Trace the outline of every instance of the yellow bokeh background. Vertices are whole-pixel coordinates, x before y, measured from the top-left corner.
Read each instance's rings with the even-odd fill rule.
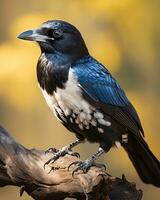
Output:
[[[160,0],[153,1],[123,0],[66,0],[47,0],[43,1],[32,0],[28,1],[20,0],[0,0],[0,103],[0,124],[7,128],[19,142],[30,148],[32,147],[46,149],[51,146],[60,147],[68,143],[74,139],[74,135],[68,132],[53,116],[45,102],[38,87],[36,76],[36,65],[40,52],[37,44],[21,41],[17,39],[17,35],[25,30],[39,26],[43,22],[49,19],[62,19],[74,24],[81,32],[92,55],[106,66],[118,80],[135,106],[140,116],[146,135],[146,140],[156,155],[160,160],[160,125],[159,121],[160,109],[160,61],[159,57],[160,47],[160,25],[158,20],[159,14]],[[128,179],[137,183],[137,187],[142,189],[144,193],[144,200],[160,200],[160,190],[152,186],[143,184],[138,177],[127,156],[123,150],[112,149],[109,153],[101,158],[100,161],[106,163],[109,173],[116,176],[121,176],[122,173],[126,174]],[[0,188],[0,200],[19,199],[26,200],[31,198],[25,194],[21,199],[18,188],[12,187]],[[80,145],[76,150],[80,152],[83,160],[97,149],[97,145],[87,145]]]

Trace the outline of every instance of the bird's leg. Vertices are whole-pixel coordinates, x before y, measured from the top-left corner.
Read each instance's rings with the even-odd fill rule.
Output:
[[[73,142],[69,144],[58,150],[57,150],[53,148],[49,148],[46,152],[47,153],[53,153],[53,157],[46,162],[45,165],[47,165],[51,163],[54,163],[58,158],[67,154],[74,156],[80,157],[78,156],[80,155],[76,152],[72,152],[71,149],[81,143],[83,140],[78,139]]]
[[[91,166],[104,167],[105,169],[105,165],[101,164],[95,163],[95,160],[105,152],[105,150],[101,147],[99,147],[98,151],[89,158],[87,160],[83,161],[78,161],[74,162],[69,165],[68,169],[73,165],[78,165],[78,166],[77,168],[73,170],[72,175],[75,175],[73,174],[79,170],[82,170],[83,172],[87,172],[87,171]]]

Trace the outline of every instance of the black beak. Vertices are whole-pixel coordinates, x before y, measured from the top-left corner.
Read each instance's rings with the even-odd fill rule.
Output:
[[[40,29],[32,29],[34,30],[29,30],[24,32],[19,35],[18,36],[19,39],[27,40],[31,41],[44,42],[48,42],[46,41],[53,39],[51,40],[55,40],[53,38],[49,38],[48,36],[41,34],[41,33]]]

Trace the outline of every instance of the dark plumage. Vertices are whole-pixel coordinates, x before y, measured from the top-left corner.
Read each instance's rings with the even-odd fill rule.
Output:
[[[94,164],[97,157],[106,152],[114,145],[118,146],[121,144],[128,154],[139,175],[144,182],[160,187],[160,164],[159,162],[150,150],[143,138],[144,132],[139,118],[136,111],[117,82],[103,65],[90,56],[84,41],[79,31],[72,25],[66,22],[58,20],[44,22],[39,29],[24,32],[18,37],[21,39],[37,41],[41,49],[41,54],[37,66],[37,73],[38,81],[44,96],[49,106],[58,118],[67,129],[75,133],[78,139],[72,143],[59,150],[46,164],[54,161],[67,153],[73,154],[71,149],[78,144],[86,139],[91,142],[96,142],[100,144],[99,150],[92,156],[84,162],[77,163],[78,167],[75,171],[81,169],[84,171]]]

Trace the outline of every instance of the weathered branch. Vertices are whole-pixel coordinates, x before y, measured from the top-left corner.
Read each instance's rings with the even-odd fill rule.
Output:
[[[85,174],[81,172],[75,174],[73,178],[72,174],[72,170],[68,172],[68,165],[74,161],[78,160],[78,158],[71,156],[67,155],[57,160],[53,166],[58,170],[50,171],[52,166],[47,166],[44,170],[44,163],[52,156],[51,154],[45,155],[45,152],[40,150],[32,149],[29,150],[18,143],[7,133],[7,131],[0,127],[0,187],[8,185],[13,185],[21,187],[20,192],[21,196],[25,190],[33,199],[44,200],[61,200],[67,197],[71,197],[79,200],[81,199],[108,200],[140,200],[142,197],[142,191],[136,189],[135,184],[129,183],[123,175],[122,179],[112,177],[106,173],[103,169],[93,167]]]

